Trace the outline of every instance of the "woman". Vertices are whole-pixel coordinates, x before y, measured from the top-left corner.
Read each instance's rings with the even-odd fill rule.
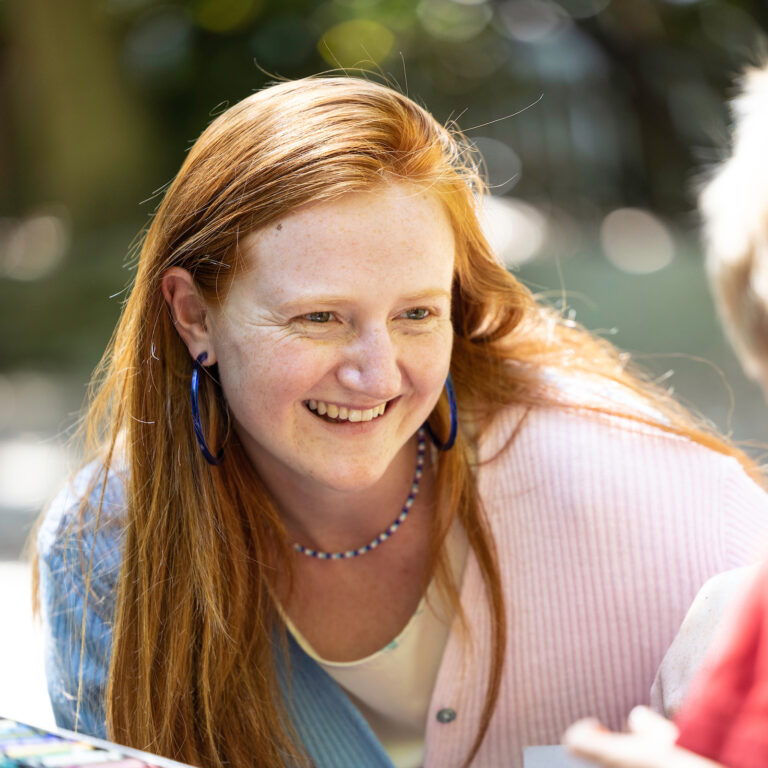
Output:
[[[200,766],[293,764],[391,766],[520,765],[523,745],[552,742],[578,716],[595,710],[611,724],[646,695],[656,667],[699,585],[714,572],[741,564],[768,523],[766,496],[750,478],[758,473],[746,458],[696,423],[665,394],[627,372],[618,352],[542,307],[495,259],[479,228],[476,207],[482,187],[469,146],[405,96],[359,79],[322,78],[279,84],[247,98],[216,119],[195,144],[161,204],[143,241],[136,280],[102,368],[89,414],[94,460],[53,504],[38,536],[41,594],[48,638],[50,692],[59,722]]]

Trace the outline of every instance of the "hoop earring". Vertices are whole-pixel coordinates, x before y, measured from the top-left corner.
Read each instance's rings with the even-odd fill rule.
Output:
[[[445,384],[445,389],[448,397],[450,413],[450,430],[448,438],[443,444],[437,437],[427,421],[423,424],[437,449],[441,451],[449,451],[453,446],[456,439],[458,428],[458,424],[457,405],[454,388],[451,376],[449,371]]]
[[[199,403],[199,378],[200,374],[203,370],[203,364],[208,358],[207,352],[203,351],[194,361],[191,379],[190,392],[193,423],[194,432],[200,449],[207,462],[212,465],[219,465],[223,454],[223,448],[219,450],[218,454],[214,456],[209,449],[204,436],[200,418]]]

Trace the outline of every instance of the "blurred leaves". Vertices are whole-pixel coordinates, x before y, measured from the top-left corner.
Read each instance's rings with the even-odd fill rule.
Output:
[[[264,6],[266,0],[198,0],[194,5],[194,19],[201,28],[217,33],[224,34],[245,26],[253,22]]]
[[[436,39],[454,42],[470,40],[480,34],[493,17],[493,12],[489,4],[485,2],[469,3],[462,3],[455,0],[420,0],[418,7],[418,15],[425,31]]]
[[[694,171],[720,155],[728,132],[725,100],[735,73],[766,51],[767,4],[760,0],[217,0],[8,0],[0,5],[0,95],[7,108],[0,129],[0,304],[8,318],[24,317],[24,331],[0,341],[3,367],[33,360],[96,362],[120,305],[108,296],[120,291],[130,276],[121,267],[133,233],[140,230],[159,199],[154,193],[173,177],[191,143],[217,112],[277,78],[292,78],[330,70],[365,68],[368,76],[395,84],[430,109],[441,122],[456,117],[486,156],[489,180],[496,195],[510,195],[596,236],[603,220],[613,209],[649,209],[690,230]],[[573,238],[562,236],[553,247],[566,249]]]
[[[256,63],[267,69],[275,69],[279,71],[294,70],[302,65],[313,53],[315,46],[314,36],[305,19],[296,15],[285,15],[271,18],[258,28],[250,39],[250,49],[254,55]]]
[[[327,30],[318,43],[318,50],[323,58],[330,66],[345,69],[360,67],[373,68],[383,63],[392,49],[395,38],[391,31],[381,23],[367,19],[355,19],[337,24]]]

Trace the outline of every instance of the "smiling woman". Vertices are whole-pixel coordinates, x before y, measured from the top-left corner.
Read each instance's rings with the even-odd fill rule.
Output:
[[[654,671],[699,586],[715,572],[744,563],[755,539],[768,525],[768,503],[750,461],[696,421],[664,393],[626,370],[618,351],[544,308],[500,265],[480,230],[477,214],[483,187],[471,147],[409,99],[389,88],[352,78],[314,78],[267,87],[218,116],[194,145],[154,216],[143,243],[136,280],[95,385],[87,423],[91,461],[49,507],[38,534],[40,596],[47,637],[49,688],[58,723],[201,766],[520,766],[524,745],[554,742],[568,722],[593,711],[614,726],[632,704],[646,700]]]

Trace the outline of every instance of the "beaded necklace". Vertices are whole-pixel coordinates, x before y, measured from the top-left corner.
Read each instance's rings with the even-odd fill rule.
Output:
[[[425,450],[425,428],[420,428],[417,434],[418,440],[416,469],[409,494],[400,513],[393,523],[369,543],[359,548],[340,552],[331,553],[309,548],[297,543],[293,543],[293,549],[302,554],[322,560],[335,560],[348,559],[368,553],[390,538],[398,529],[406,519],[418,492],[423,469]]]

